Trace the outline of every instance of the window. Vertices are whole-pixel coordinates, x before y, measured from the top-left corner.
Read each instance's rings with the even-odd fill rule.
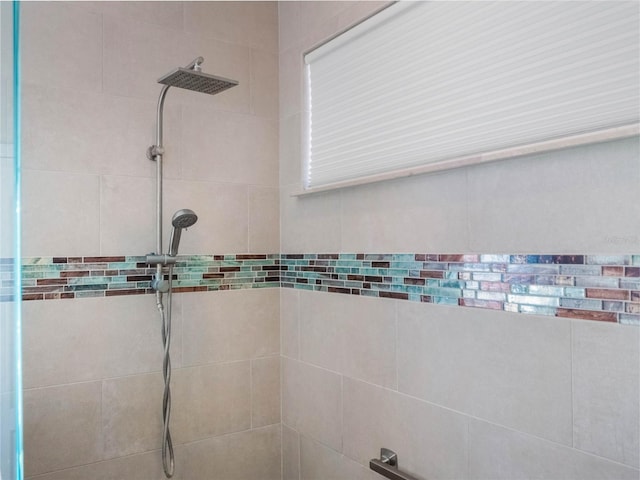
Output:
[[[433,1],[427,2],[398,2],[304,56],[309,117],[309,147],[306,160],[304,188],[311,191],[485,161],[535,151],[638,134],[640,103],[639,3],[635,2],[462,2]]]

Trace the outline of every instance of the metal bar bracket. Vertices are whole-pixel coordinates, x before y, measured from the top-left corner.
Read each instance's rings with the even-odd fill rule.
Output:
[[[383,476],[391,480],[418,480],[417,478],[398,469],[398,458],[395,452],[386,448],[381,448],[380,455],[380,459],[370,459],[370,469]]]

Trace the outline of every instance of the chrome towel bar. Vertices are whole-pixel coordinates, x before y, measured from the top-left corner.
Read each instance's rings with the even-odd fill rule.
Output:
[[[396,453],[386,448],[381,448],[380,455],[380,459],[371,459],[369,465],[371,470],[391,480],[418,480],[417,478],[398,469],[398,458]]]

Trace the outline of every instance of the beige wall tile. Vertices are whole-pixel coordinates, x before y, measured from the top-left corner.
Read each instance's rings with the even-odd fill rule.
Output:
[[[149,294],[140,296],[51,301],[37,301],[25,303],[23,316],[24,320],[23,354],[24,358],[24,385],[28,388],[70,383],[151,372],[159,372],[162,368],[163,349],[161,335],[161,321],[155,305],[155,298]],[[171,355],[173,367],[181,366],[181,298],[178,294],[174,298],[174,310],[172,318],[172,334]]]
[[[279,48],[281,52],[293,47],[302,38],[301,29],[300,18],[301,2],[297,1],[288,1],[286,2],[278,2],[279,32]]]
[[[276,253],[280,251],[279,195],[279,190],[274,187],[249,186],[249,246],[248,251],[253,252]]]
[[[124,175],[140,177],[155,177],[155,163],[146,158],[145,153],[148,146],[155,142],[156,100],[143,100],[74,90],[66,88],[55,88],[26,84],[23,90],[23,159],[25,168],[53,171],[63,171],[77,173]],[[166,150],[165,177],[175,178],[181,176],[181,107],[168,104],[164,114]]]
[[[123,176],[103,176],[100,180],[100,254],[105,255],[120,255],[123,253],[141,255],[156,251],[156,207],[155,192],[156,184],[155,179]],[[136,202],[131,201],[132,196],[136,196]]]
[[[192,60],[183,58],[184,50],[182,40],[184,34],[177,30],[160,28],[156,25],[142,23],[134,20],[105,16],[103,21],[104,37],[103,42],[104,54],[103,61],[104,69],[103,86],[104,92],[116,95],[123,95],[152,100],[157,99],[161,89],[156,80],[178,66],[183,66]]]
[[[640,247],[640,191],[636,187],[640,182],[640,164],[636,161],[640,154],[637,138],[574,148],[469,168],[469,226],[472,251],[513,252],[588,252],[615,253],[637,251]]]
[[[279,90],[278,75],[279,61],[279,56],[276,54],[254,49],[251,52],[251,110],[253,114],[268,118],[277,119],[279,115],[279,101],[278,96]]]
[[[39,301],[25,302],[22,307],[23,329],[23,383],[25,388],[31,388],[101,379],[103,370],[106,345],[105,340],[105,319],[95,307],[104,303],[94,300],[61,301]],[[98,312],[98,315],[88,315],[91,311]],[[89,304],[94,308],[88,309]]]
[[[23,399],[24,427],[25,475],[30,476],[98,461],[103,458],[103,444],[101,432],[101,382],[91,382],[63,386],[38,389],[25,390]]]
[[[370,458],[379,458],[380,448],[384,446],[397,452],[403,470],[420,478],[429,478],[465,479],[467,471],[467,417],[446,409],[385,389],[344,377],[344,454],[362,465],[368,465]]]
[[[129,20],[141,23],[148,23],[177,30],[182,29],[183,21],[183,4],[179,1],[148,1],[112,1],[106,2],[100,1],[92,2],[91,8],[107,16],[121,20]]]
[[[182,480],[210,479],[217,478],[228,480],[281,480],[281,466],[280,462],[281,440],[280,425],[253,430],[217,437],[193,443],[185,446],[176,459],[176,471],[180,473]]]
[[[473,419],[469,419],[469,479],[493,479],[497,480],[532,479],[601,480],[636,480],[640,472],[628,467],[519,432],[503,428]]]
[[[278,182],[278,121],[249,115],[215,111],[212,106],[204,105],[197,107],[191,106],[183,117],[183,175],[185,179],[252,184],[267,186],[276,186]]]
[[[111,480],[116,479],[139,480],[165,480],[160,451],[156,451],[99,462],[63,470],[52,473],[30,477],[26,480]],[[178,473],[173,478],[177,480],[181,478]]]
[[[162,322],[156,306],[155,295],[140,295],[136,296],[100,299],[95,308],[101,308],[102,322],[106,325],[105,330],[106,351],[103,372],[104,378],[161,371],[163,362],[164,349],[162,339]],[[170,356],[173,368],[179,368],[182,364],[182,343],[181,326],[182,322],[181,307],[183,300],[180,295],[173,295],[172,303]],[[87,299],[86,316],[91,315],[91,299]]]
[[[572,325],[573,355],[573,391],[574,447],[607,458],[638,468],[639,464],[640,394],[640,336],[637,328],[614,325],[604,325],[599,322],[574,321]]]
[[[301,435],[300,439],[301,471],[300,480],[379,480],[380,476],[372,471],[347,457],[315,441]]]
[[[186,208],[192,209],[198,215],[198,222],[192,227],[182,233],[179,253],[184,255],[189,254],[211,254],[215,252],[234,253],[243,253],[247,251],[248,235],[248,201],[247,186],[207,182],[174,181],[170,180],[164,182],[164,247],[166,251],[170,237],[171,228],[171,219],[176,211]]]
[[[22,238],[22,255],[26,257],[31,256],[40,256],[95,255],[99,253],[99,176],[23,170],[22,183],[23,187],[22,226],[24,234]]]
[[[342,376],[291,359],[283,358],[282,373],[283,388],[282,393],[282,420],[285,425],[321,442],[338,451],[342,451]]]
[[[185,13],[185,31],[195,32],[215,39],[262,49],[274,53],[278,53],[278,14],[276,2],[245,2],[232,1],[228,2],[188,2],[184,3]]]
[[[293,192],[300,191],[301,187],[297,185],[293,187],[281,188],[280,201],[281,235],[281,251],[285,253],[316,252],[340,252],[341,230],[341,220],[340,216],[341,200],[341,192],[320,193],[316,195],[301,197],[292,197]]]
[[[339,12],[353,4],[353,2],[331,1],[315,1],[313,2],[301,2],[300,15],[301,31],[302,35],[301,42],[302,49],[306,52],[315,48],[326,41],[334,35],[340,32],[338,17]]]
[[[348,252],[447,252],[468,251],[466,212],[466,172],[461,169],[436,174],[402,179],[347,189],[342,193],[342,250]]]
[[[295,431],[282,424],[282,464],[283,480],[300,480],[300,435]]]
[[[248,359],[279,354],[279,289],[248,289],[203,293],[183,294],[183,342],[184,348],[183,357],[184,365],[192,365]]]
[[[281,52],[279,56],[279,112],[281,118],[286,118],[292,115],[298,114],[303,111],[303,51],[299,46],[295,46],[287,50]]]
[[[280,140],[280,186],[290,185],[297,189],[302,189],[302,164],[303,160],[302,153],[302,136],[303,134],[301,114],[299,113],[281,119],[279,136]]]
[[[164,384],[162,374],[156,373],[147,375],[138,375],[107,380],[103,381],[102,396],[102,424],[104,439],[105,458],[113,458],[162,448],[162,404]]]
[[[249,361],[224,364],[185,368],[175,370],[172,376],[172,438],[176,444],[190,442],[228,433],[236,432],[248,429],[251,423],[250,370]]]
[[[548,317],[537,317],[534,322],[530,316],[478,309],[470,309],[398,302],[398,366],[400,391],[452,409],[571,446],[571,383],[570,322]]]
[[[282,355],[295,359],[299,359],[299,296],[300,290],[285,288],[280,288],[280,327],[281,335],[280,339]]]
[[[280,412],[281,408],[280,393],[280,357],[277,356],[263,358],[251,360],[251,400],[252,404],[251,413],[251,426],[254,428],[275,424],[280,422]]]
[[[300,291],[300,311],[305,313],[300,317],[300,356],[303,361],[327,368],[351,377],[392,388],[396,388],[396,351],[395,302],[391,300]]]
[[[23,79],[41,86],[57,86],[71,89],[98,92],[102,91],[102,21],[100,16],[65,2],[30,2],[21,8],[21,64]]]
[[[352,5],[342,9],[338,15],[338,22],[340,30],[351,27],[389,5],[393,4],[393,2],[385,1],[368,1],[364,2],[354,1]]]

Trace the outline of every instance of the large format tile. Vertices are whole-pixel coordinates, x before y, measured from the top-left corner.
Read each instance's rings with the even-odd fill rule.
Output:
[[[24,428],[25,472],[26,476],[35,475],[98,461],[103,458],[103,442],[101,432],[101,382],[92,382],[28,390],[24,390]]]
[[[139,480],[166,480],[163,470],[160,450],[156,451],[114,459],[62,470],[52,473],[30,477],[26,480],[112,480],[116,479]],[[173,479],[180,480],[181,476],[177,475]]]
[[[281,382],[280,379],[280,356],[269,357],[251,360],[251,400],[252,404],[251,413],[251,427],[255,428],[279,423],[281,410],[280,391]]]
[[[301,48],[297,45],[280,53],[279,58],[279,113],[281,118],[286,118],[290,116],[302,113],[303,109],[303,56]]]
[[[300,435],[295,431],[282,424],[282,480],[300,480]]]
[[[300,441],[300,468],[301,472],[300,477],[301,480],[379,480],[380,476],[372,471],[368,468],[327,447],[306,437],[301,436]]]
[[[338,451],[342,451],[342,377],[336,374],[293,360],[282,358],[282,412],[284,424]]]
[[[69,383],[161,371],[162,367],[163,350],[161,334],[161,321],[155,305],[155,297],[148,295],[30,302],[24,304],[24,336],[23,340],[24,362],[24,383],[27,388]],[[174,302],[171,356],[174,368],[181,365],[181,298],[176,296]]]
[[[193,59],[184,57],[183,33],[177,30],[160,28],[156,25],[143,23],[133,20],[105,16],[103,21],[104,35],[104,74],[103,85],[104,91],[111,94],[137,97],[151,100],[157,98],[161,89],[156,80],[178,66],[184,66]]]
[[[295,359],[299,359],[299,300],[300,290],[285,288],[280,288],[280,337],[281,351],[282,355]]]
[[[156,210],[155,179],[124,176],[102,176],[101,180],[100,197],[100,255],[120,255],[124,252],[129,254],[144,255],[156,250]],[[135,202],[130,201],[133,197],[137,198]]]
[[[184,365],[193,365],[263,357],[279,353],[279,291],[275,289],[247,289],[216,292],[185,294],[183,298],[183,307]]]
[[[21,62],[23,78],[43,86],[57,86],[71,89],[98,92],[102,91],[102,22],[100,16],[65,2],[27,2],[21,6]]]
[[[298,189],[302,189],[302,169],[303,159],[302,154],[303,132],[302,127],[301,114],[295,114],[285,118],[281,118],[279,126],[279,168],[280,186],[286,186],[290,185]]]
[[[279,86],[278,79],[279,55],[258,50],[251,50],[251,110],[254,115],[270,118],[277,119],[279,115],[279,97],[278,99]]]
[[[330,369],[351,377],[392,388],[396,388],[396,351],[395,344],[396,334],[395,311],[395,301],[391,300],[300,291],[300,356],[303,361]]]
[[[172,379],[172,438],[176,444],[190,442],[228,433],[242,431],[250,428],[251,420],[250,361],[224,364],[184,368],[173,371]]]
[[[467,251],[466,190],[466,172],[460,169],[436,174],[418,176],[356,187],[345,190],[342,197],[342,251],[351,252],[427,252],[437,251],[444,252]]]
[[[181,449],[176,458],[176,470],[182,480],[218,479],[231,480],[281,480],[281,438],[280,425],[233,434],[226,435],[188,444]]]
[[[94,175],[83,175],[23,170],[23,181],[22,226],[24,234],[22,238],[22,256],[40,256],[95,255],[99,254],[99,177]]]
[[[217,40],[244,45],[265,50],[274,53],[278,53],[278,14],[276,2],[258,2],[231,1],[227,2],[185,2],[185,31],[202,34]]]
[[[393,449],[398,455],[402,469],[422,479],[465,479],[467,471],[467,417],[399,393],[347,378],[344,378],[344,454],[362,465],[368,465],[370,458],[379,458],[380,447]]]
[[[106,2],[100,1],[81,3],[91,3],[89,8],[106,16],[133,21],[140,23],[147,23],[172,29],[182,29],[183,23],[183,6],[182,2],[176,1],[110,1]]]
[[[25,168],[32,169],[78,173],[121,175],[140,177],[155,177],[156,165],[147,159],[145,154],[147,147],[155,142],[156,104],[155,99],[144,100],[120,96],[78,91],[66,88],[41,87],[28,83],[23,86],[23,159]],[[167,105],[164,111],[165,149],[164,175],[169,178],[179,177],[181,170],[181,160],[180,147],[182,142],[181,107],[176,105]]]
[[[281,233],[281,251],[287,253],[316,252],[336,252],[340,251],[341,232],[340,219],[341,192],[336,191],[301,197],[295,197],[291,194],[302,189],[298,184],[285,188],[281,188],[280,201]]]
[[[594,144],[476,166],[468,169],[469,181],[468,189],[470,246],[473,251],[510,252],[587,252],[616,253],[640,250],[640,190],[636,187],[640,183],[639,144],[636,137],[623,140]],[[624,216],[611,212],[625,212]]]
[[[169,240],[172,227],[171,220],[175,212],[181,209],[188,208],[194,211],[198,217],[198,222],[187,230],[183,231],[180,244],[180,254],[210,254],[214,252],[235,253],[243,253],[247,252],[248,236],[248,201],[247,186],[230,184],[193,181],[179,181],[167,180],[164,185],[164,228],[165,250]]]
[[[474,419],[469,419],[469,478],[480,480],[490,479],[495,480],[547,480],[552,479],[575,480],[637,480],[640,475],[639,471],[605,459],[589,455],[576,450],[516,431],[509,430]]]
[[[112,458],[159,449],[162,441],[162,412],[163,390],[164,386],[162,374],[157,373],[146,375],[136,375],[103,381],[102,404],[102,421],[104,440],[105,458]]]
[[[102,315],[88,315],[89,312],[99,312],[104,302],[93,300],[32,301],[24,303],[22,308],[23,330],[23,383],[25,388],[39,387],[103,379],[103,373],[105,349],[105,330],[107,325]]]
[[[570,322],[549,317],[535,317],[477,309],[468,309],[398,302],[398,356],[399,390],[437,404],[568,445],[572,445]]]
[[[273,187],[249,186],[249,243],[248,252],[254,252],[275,253],[280,251],[280,233],[279,210],[279,190]]]
[[[211,105],[187,106],[183,119],[183,175],[185,179],[252,184],[266,186],[278,186],[278,121],[244,114],[216,111]]]
[[[640,336],[637,328],[614,325],[604,325],[599,322],[574,321],[572,325],[573,331],[573,403],[574,425],[574,447],[604,457],[638,468],[639,464],[640,394]]]

